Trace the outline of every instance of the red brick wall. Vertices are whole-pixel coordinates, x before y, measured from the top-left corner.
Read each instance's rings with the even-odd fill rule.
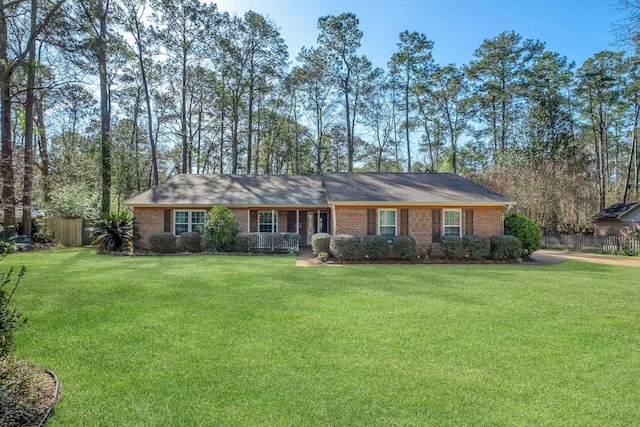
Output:
[[[244,233],[248,232],[248,210],[246,209],[230,209],[236,216],[238,220],[239,224],[239,228],[241,233]]]
[[[502,207],[491,207],[489,208],[474,208],[474,234],[484,236],[490,236],[503,234],[504,226],[503,228],[504,220],[503,210]]]
[[[363,236],[367,234],[367,207],[338,207],[333,209],[332,216],[334,234],[350,234],[358,236]],[[419,254],[425,254],[428,245],[432,243],[432,208],[424,207],[409,207],[409,235],[416,240]],[[492,236],[503,233],[503,207],[489,207],[483,208],[473,207],[474,213],[474,235]],[[465,209],[465,207],[455,207],[455,209]]]
[[[415,239],[417,244],[418,252],[421,256],[425,254],[428,246],[432,241],[432,210],[429,208],[409,208],[409,235]]]
[[[333,226],[333,234],[351,234],[357,236],[363,236],[367,234],[367,208],[355,207],[339,207],[332,210]]]
[[[138,246],[144,249],[148,249],[148,239],[150,235],[164,232],[164,212],[165,208],[156,208],[136,207],[133,213],[136,225],[137,225],[137,232],[140,238],[138,242]]]

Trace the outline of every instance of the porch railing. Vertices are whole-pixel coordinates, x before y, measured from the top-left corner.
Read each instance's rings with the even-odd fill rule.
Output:
[[[300,235],[295,233],[243,233],[243,237],[248,245],[248,249],[252,251],[288,252],[292,250],[297,253],[299,250]]]

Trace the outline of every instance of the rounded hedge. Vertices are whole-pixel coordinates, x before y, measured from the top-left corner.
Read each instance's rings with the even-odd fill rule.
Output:
[[[541,237],[540,230],[532,220],[522,215],[515,213],[509,213],[504,220],[504,230],[505,235],[509,235],[517,237],[520,241],[522,245],[522,251],[521,256],[526,258],[530,256],[541,247]]]
[[[332,237],[330,241],[330,252],[337,260],[355,260],[359,257],[361,249],[361,239],[355,236],[346,234],[340,234]]]
[[[412,237],[408,236],[396,236],[393,241],[392,245],[393,251],[397,257],[403,260],[413,259],[417,257],[417,244],[416,240]]]
[[[368,235],[363,237],[362,241],[362,245],[364,252],[364,256],[369,259],[378,260],[383,259],[388,257],[389,251],[389,245],[387,240],[385,237],[378,235]]]
[[[489,237],[474,235],[468,235],[463,237],[463,242],[465,249],[466,253],[471,260],[480,260],[489,257],[491,250],[491,246]]]
[[[169,232],[162,233],[151,234],[148,239],[150,251],[156,253],[172,253],[176,251],[176,236]]]
[[[327,233],[317,233],[312,235],[311,241],[313,254],[316,255],[322,252],[329,253],[330,247],[331,235]]]
[[[491,250],[491,258],[496,259],[510,259],[514,260],[519,258],[522,253],[522,243],[517,237],[509,235],[497,235],[490,238]]]
[[[440,247],[444,253],[447,259],[460,259],[464,258],[464,246],[462,238],[458,236],[443,236],[440,241]]]
[[[197,253],[201,252],[205,249],[202,244],[202,236],[197,232],[188,232],[180,234],[177,238],[177,247],[178,251],[182,252],[186,252]]]

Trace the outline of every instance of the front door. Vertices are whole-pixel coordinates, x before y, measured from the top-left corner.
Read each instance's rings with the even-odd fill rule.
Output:
[[[311,243],[311,238],[313,234],[322,233],[329,233],[329,212],[308,212],[307,219],[307,234],[308,238],[307,241]]]
[[[314,213],[313,225],[314,229],[314,234],[319,233],[328,233],[328,212],[322,212],[318,213]]]

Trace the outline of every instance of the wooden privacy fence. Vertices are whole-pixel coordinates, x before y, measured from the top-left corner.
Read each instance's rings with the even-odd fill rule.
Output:
[[[86,244],[90,244],[90,228],[91,222],[83,219],[71,219],[47,218],[43,220],[44,225],[44,229],[51,234],[55,241],[61,242],[64,246],[74,247],[78,247]]]
[[[609,254],[620,254],[635,255],[640,253],[640,239],[631,237],[609,236],[579,235],[542,235],[542,247],[550,249],[569,249],[574,251]]]

